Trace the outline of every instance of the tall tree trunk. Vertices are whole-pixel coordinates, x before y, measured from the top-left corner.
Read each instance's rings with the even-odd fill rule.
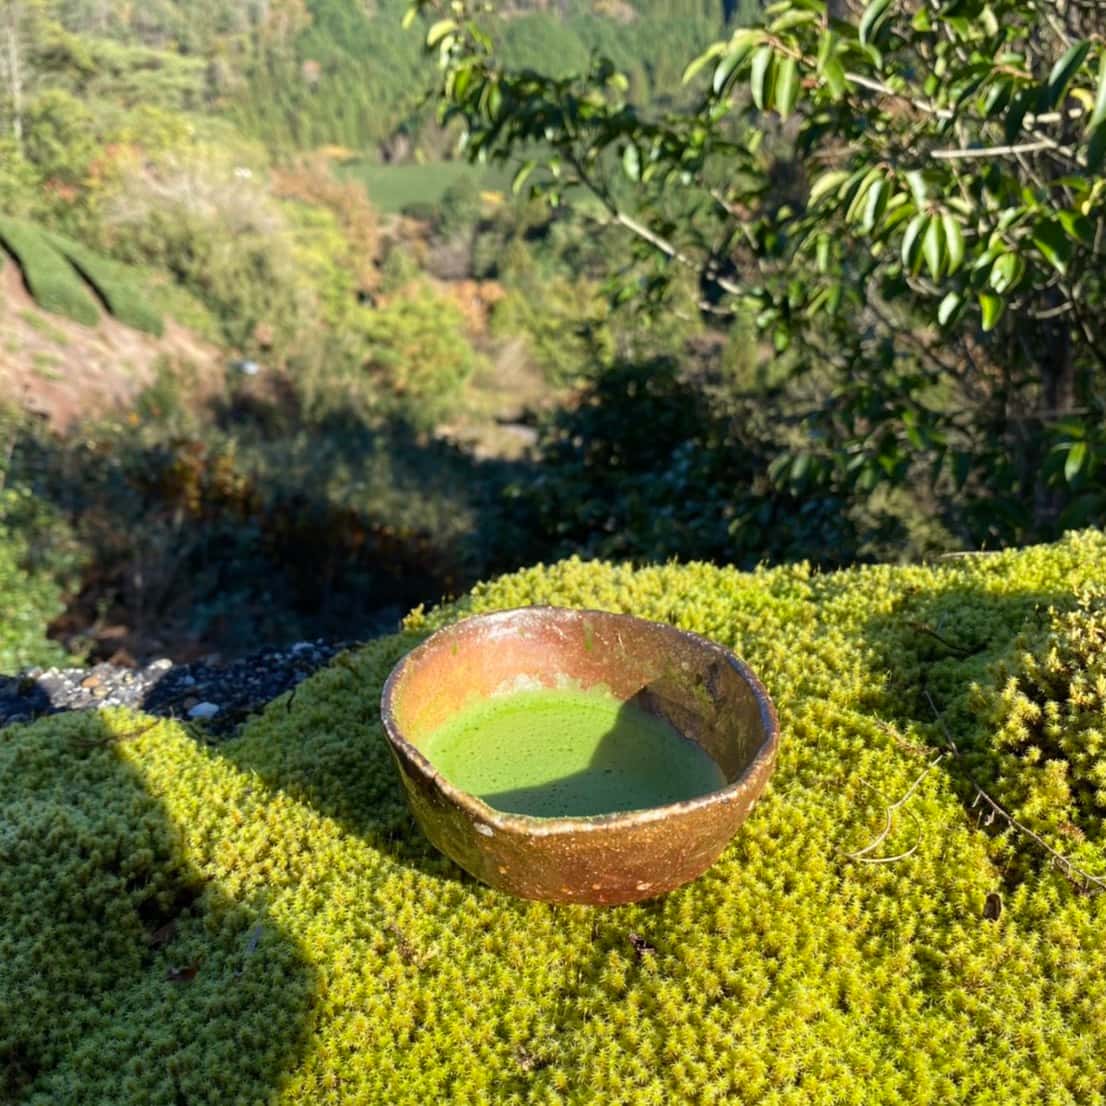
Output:
[[[22,33],[23,11],[22,4],[9,1],[3,7],[3,40],[0,44],[4,58],[4,74],[7,81],[12,115],[12,134],[21,153],[23,148],[23,121],[24,73],[21,37]]]

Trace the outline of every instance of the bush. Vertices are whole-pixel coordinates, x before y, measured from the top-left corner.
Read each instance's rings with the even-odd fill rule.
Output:
[[[0,1093],[33,1106],[108,1101],[122,1105],[252,1101],[315,1104],[633,1103],[983,1103],[1096,1102],[1106,1093],[1102,906],[1044,863],[1005,883],[1005,849],[1035,850],[1028,837],[988,829],[966,801],[957,756],[925,769],[947,741],[926,700],[927,691],[961,748],[992,733],[988,719],[948,708],[973,680],[1015,656],[1042,603],[1074,607],[1074,592],[1106,573],[1106,538],[1083,533],[1054,546],[923,567],[873,567],[819,576],[800,566],[748,574],[696,564],[638,570],[576,561],[528,570],[484,586],[320,672],[216,750],[194,740],[182,726],[118,712],[55,718],[0,734]],[[431,629],[467,614],[530,602],[622,610],[696,630],[738,650],[766,680],[784,724],[779,766],[766,795],[719,862],[697,882],[658,901],[604,910],[557,907],[509,899],[465,877],[426,843],[407,813],[379,721],[380,686],[393,663]],[[908,625],[939,608],[951,612],[937,639]],[[884,827],[886,807],[908,794],[879,848],[855,857]],[[937,656],[937,674],[913,665],[929,649]],[[895,665],[899,641],[926,642]]]
[[[19,264],[29,290],[39,306],[45,310],[66,316],[84,325],[95,326],[99,319],[99,312],[78,277],[64,257],[56,251],[43,234],[32,225],[0,217],[0,241],[12,254]]]
[[[754,394],[740,392],[717,372],[689,372],[668,358],[614,363],[580,391],[574,403],[563,406],[540,420],[535,477],[515,487],[518,503],[531,514],[531,524],[557,557],[579,552],[589,556],[659,562],[674,556],[752,567],[765,560],[810,559],[823,566],[840,566],[862,557],[885,559],[915,557],[952,545],[951,540],[915,498],[855,494],[851,499],[818,487],[801,472],[788,488],[776,486],[767,476],[785,427],[771,404]]]
[[[378,409],[395,411],[418,428],[430,429],[450,412],[478,364],[478,356],[466,337],[464,318],[459,308],[421,280],[390,297],[376,310],[360,312],[360,330],[365,346],[365,382],[377,398]]]
[[[134,284],[135,275],[124,266],[104,258],[76,242],[61,235],[53,234],[46,236],[51,245],[68,260],[94,289],[106,305],[113,316],[123,323],[134,328],[160,337],[164,331],[164,321],[160,314],[149,304],[148,295]]]
[[[63,663],[66,659],[65,651],[45,636],[47,626],[64,610],[64,586],[71,581],[72,560],[65,551],[70,539],[58,517],[26,490],[0,487],[0,674],[11,674],[30,666]]]
[[[111,252],[125,261],[168,270],[177,282],[200,300],[218,321],[223,341],[240,351],[280,362],[301,345],[314,345],[320,323],[313,290],[300,273],[287,220],[279,204],[255,178],[237,175],[229,157],[207,156],[195,151],[191,158],[164,158],[158,165],[129,171],[107,210]]]

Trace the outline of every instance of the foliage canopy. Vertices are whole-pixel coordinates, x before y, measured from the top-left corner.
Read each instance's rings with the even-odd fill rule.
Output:
[[[1105,506],[1098,389],[1106,366],[1101,252],[1106,224],[1106,48],[1096,4],[1014,0],[782,0],[689,63],[684,79],[700,93],[692,108],[657,114],[632,102],[627,75],[604,56],[568,77],[512,67],[486,31],[478,5],[417,0],[410,10],[438,14],[425,41],[439,59],[442,118],[461,120],[470,157],[519,163],[515,183],[559,203],[582,190],[599,199],[609,221],[637,237],[645,264],[624,272],[620,297],[657,298],[671,282],[692,273],[705,313],[748,310],[794,377],[820,382],[808,397],[802,442],[781,450],[771,471],[780,484],[815,483],[850,489],[923,481],[986,501],[992,539],[1005,539],[1098,516]]]

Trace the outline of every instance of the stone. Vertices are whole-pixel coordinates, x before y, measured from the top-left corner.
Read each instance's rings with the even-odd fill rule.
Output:
[[[221,709],[219,705],[205,701],[197,704],[188,711],[188,715],[190,719],[198,721],[209,720],[213,718],[219,713]]]

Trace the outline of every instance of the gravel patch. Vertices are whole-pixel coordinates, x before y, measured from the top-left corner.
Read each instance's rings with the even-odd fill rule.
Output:
[[[0,676],[0,726],[29,721],[52,713],[116,706],[138,709],[156,716],[181,718],[201,722],[206,730],[217,737],[229,737],[251,715],[325,665],[340,653],[363,643],[330,641],[301,642],[284,649],[265,649],[221,666],[201,663],[176,664],[164,658],[141,668],[127,668],[104,663],[90,668],[30,669],[18,676]]]

